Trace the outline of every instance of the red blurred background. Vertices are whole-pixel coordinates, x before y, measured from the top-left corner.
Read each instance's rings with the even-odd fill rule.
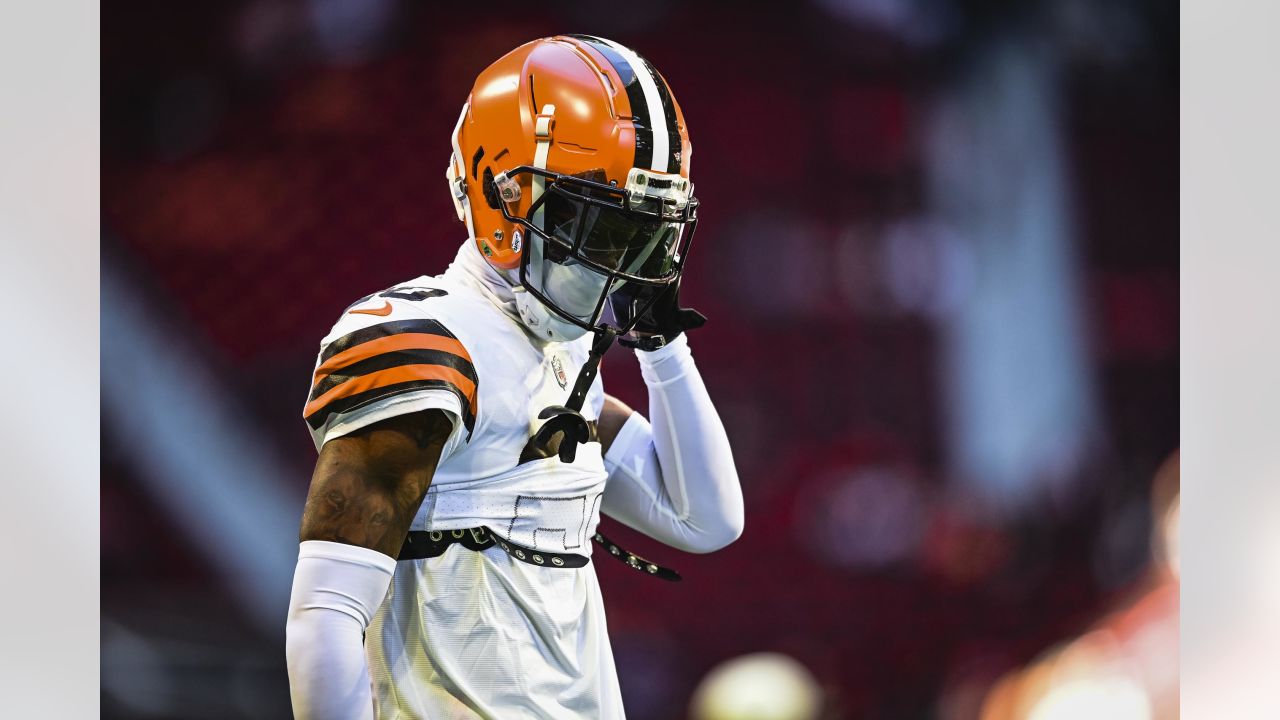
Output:
[[[104,386],[102,503],[103,717],[287,717],[282,616],[272,604],[290,578],[262,579],[252,533],[227,519],[251,510],[289,548],[315,454],[300,414],[318,341],[353,298],[446,266],[464,237],[445,190],[450,130],[477,72],[523,41],[560,32],[594,32],[634,47],[664,73],[689,121],[701,219],[684,298],[712,320],[690,340],[728,428],[747,500],[747,529],[739,543],[711,556],[685,556],[605,521],[609,534],[641,554],[680,568],[684,583],[664,584],[598,561],[628,715],[638,719],[683,717],[696,683],[715,663],[744,653],[775,649],[803,662],[824,689],[827,718],[978,718],[987,687],[1047,649],[1081,632],[1152,584],[1152,476],[1178,443],[1177,6],[1169,2],[831,1],[789,3],[479,4],[281,0],[174,3],[118,2],[103,15],[102,130],[104,325]],[[647,403],[635,361],[617,349],[604,362],[608,390],[638,408]],[[133,357],[125,373],[110,358]]]

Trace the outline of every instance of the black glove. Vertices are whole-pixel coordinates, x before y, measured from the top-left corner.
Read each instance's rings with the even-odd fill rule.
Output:
[[[559,455],[560,460],[565,463],[573,463],[576,456],[576,447],[593,439],[592,427],[579,412],[564,406],[545,407],[537,417],[546,421],[530,439],[521,453],[519,463]],[[559,444],[551,443],[559,433]]]
[[[659,295],[639,317],[629,334],[618,339],[619,343],[628,347],[649,351],[658,349],[674,339],[683,332],[701,327],[706,323],[706,317],[693,308],[681,308],[679,300],[680,278],[671,284],[657,291]],[[616,293],[611,298],[614,314],[619,323],[625,325],[636,308],[643,307],[649,296]]]

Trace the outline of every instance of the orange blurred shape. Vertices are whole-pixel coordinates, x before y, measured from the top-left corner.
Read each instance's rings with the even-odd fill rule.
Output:
[[[985,699],[979,717],[983,720],[1066,720],[1073,717],[1091,720],[1169,720],[1179,718],[1179,635],[1180,593],[1176,547],[1179,500],[1179,454],[1175,451],[1159,468],[1153,486],[1153,563],[1144,591],[1099,622],[1093,630],[1059,648],[1049,651],[1023,669],[1011,671],[995,684]]]

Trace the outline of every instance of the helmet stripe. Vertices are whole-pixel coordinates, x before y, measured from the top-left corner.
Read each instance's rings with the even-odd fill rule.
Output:
[[[629,48],[605,39],[586,35],[571,35],[576,39],[583,41],[604,56],[614,68],[626,91],[630,105],[636,145],[634,166],[661,172],[678,172],[680,163],[676,159],[680,150],[678,141],[672,148],[673,135],[679,136],[674,122],[675,114],[669,91],[661,79],[642,58]]]
[[[662,102],[653,76],[648,70],[643,60],[633,51],[621,45],[604,40],[626,59],[638,81],[643,93],[644,101],[652,130],[650,134],[653,144],[649,169],[661,172],[667,172],[670,160],[670,137]]]
[[[666,124],[667,134],[669,139],[668,148],[668,163],[667,172],[674,173],[679,173],[683,163],[682,142],[679,130],[675,106],[669,87],[651,63],[642,58],[643,64],[653,78],[661,103]]]

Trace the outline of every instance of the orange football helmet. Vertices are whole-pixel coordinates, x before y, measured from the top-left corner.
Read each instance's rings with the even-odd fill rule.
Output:
[[[460,115],[453,137],[453,152],[447,174],[458,215],[487,261],[513,283],[522,320],[538,337],[566,341],[606,326],[625,334],[657,294],[680,278],[696,223],[698,205],[689,176],[690,142],[682,113],[663,77],[634,51],[611,41],[583,34],[539,39],[516,48],[481,72]],[[603,318],[611,293],[614,316],[612,324]]]

